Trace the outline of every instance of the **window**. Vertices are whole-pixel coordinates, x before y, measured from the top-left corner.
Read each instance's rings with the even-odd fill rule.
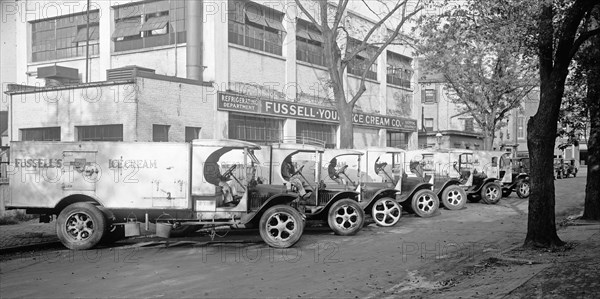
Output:
[[[199,139],[201,128],[199,127],[185,127],[185,142],[192,142],[192,140],[197,139]]]
[[[425,103],[436,103],[436,93],[435,89],[422,89],[422,102]]]
[[[99,28],[98,24],[99,18],[98,10],[90,11],[89,18],[89,35],[86,37],[88,22],[87,13],[63,16],[56,18],[32,22],[31,25],[32,36],[31,49],[32,54],[31,61],[35,62],[76,57],[81,57],[86,55],[86,41],[89,40],[89,51],[90,55],[97,55],[99,52]]]
[[[407,149],[408,145],[408,133],[398,132],[388,132],[387,135],[387,143],[386,143],[388,147],[395,147],[405,149]]]
[[[119,124],[120,125],[109,125],[87,126],[80,126],[76,127],[78,139],[78,141],[123,141],[123,125]]]
[[[464,128],[465,132],[474,132],[474,120],[471,118],[467,119],[464,119]]]
[[[185,13],[186,1],[176,1],[162,0],[160,1],[149,1],[141,3],[123,5],[114,8],[115,26],[112,36],[115,43],[115,52],[182,43],[186,42]]]
[[[411,79],[414,72],[411,66],[411,59],[409,58],[393,52],[387,51],[387,83],[403,87],[410,88],[411,86]]]
[[[338,126],[334,125],[312,122],[301,121],[297,121],[296,128],[296,135],[304,140],[304,142],[321,142],[325,143],[325,148],[335,148],[337,143],[336,140],[336,130]]]
[[[525,138],[525,132],[524,121],[524,117],[517,117],[517,138],[521,139]]]
[[[297,59],[301,61],[324,66],[325,64],[325,59],[322,34],[313,23],[298,19],[297,22],[297,33],[296,37],[297,41]]]
[[[279,119],[254,116],[242,115],[230,113],[229,120],[229,138],[262,143],[270,143],[282,140],[283,133],[282,129],[283,125],[283,121]]]
[[[377,50],[377,47],[371,46],[367,46],[367,49],[360,52],[349,62],[348,67],[348,73],[354,75],[361,76],[367,67],[366,78],[377,80],[377,62],[375,61],[372,65],[368,66],[368,62],[375,54]],[[347,55],[351,53],[355,49],[360,46],[361,42],[355,39],[348,37],[346,51]]]
[[[424,120],[424,124],[425,130],[430,131],[434,130],[433,129],[434,123],[434,119],[432,118],[425,118]]]
[[[38,128],[20,129],[21,133],[21,141],[61,141],[61,127],[48,127],[46,128]]]
[[[230,0],[228,3],[229,19],[228,23],[229,27],[229,42],[262,51],[278,55],[282,55],[283,34],[286,33],[282,23],[284,13],[251,2],[238,0]]]
[[[154,124],[153,127],[153,141],[156,142],[168,142],[168,134],[170,126],[168,125],[158,125]]]

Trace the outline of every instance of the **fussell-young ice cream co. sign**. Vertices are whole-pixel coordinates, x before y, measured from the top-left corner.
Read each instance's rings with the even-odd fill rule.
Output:
[[[227,111],[243,112],[248,113],[306,119],[319,120],[330,122],[339,122],[338,110],[330,108],[306,105],[296,103],[276,101],[261,99],[240,95],[224,93],[218,93],[218,110]],[[353,123],[359,125],[390,129],[399,129],[407,131],[417,131],[417,124],[416,120],[404,118],[362,113],[353,113]]]

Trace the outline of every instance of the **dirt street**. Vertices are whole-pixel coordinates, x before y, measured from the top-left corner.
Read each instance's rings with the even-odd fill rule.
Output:
[[[528,203],[513,194],[496,205],[469,203],[465,209],[458,211],[441,210],[438,216],[426,219],[406,214],[395,227],[387,228],[376,227],[373,223],[353,237],[339,237],[324,229],[308,229],[296,247],[285,250],[271,249],[261,242],[256,231],[231,234],[223,238],[215,237],[220,243],[206,244],[207,236],[185,239],[190,242],[151,244],[147,248],[128,242],[121,246],[87,251],[49,250],[3,257],[0,263],[0,292],[3,298],[24,297],[167,297],[220,297],[224,298],[255,297],[315,297],[376,298],[409,294],[419,297],[415,290],[437,289],[452,282],[450,275],[467,263],[475,262],[484,257],[493,256],[521,244],[525,235]],[[572,213],[583,206],[585,177],[556,180],[558,217]],[[531,273],[517,273],[512,279],[517,283],[531,277]],[[494,295],[501,296],[509,291],[498,290]]]

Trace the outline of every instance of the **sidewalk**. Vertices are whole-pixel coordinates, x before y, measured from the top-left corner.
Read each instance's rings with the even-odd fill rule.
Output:
[[[555,250],[545,249],[524,249],[519,247],[497,254],[481,255],[472,262],[460,265],[455,265],[454,269],[446,272],[427,288],[415,288],[393,293],[393,297],[408,298],[591,298],[600,298],[600,250],[600,222],[588,222],[580,220],[568,221],[567,227],[562,227],[558,232],[559,237],[568,244],[563,247]]]
[[[12,225],[4,225],[0,226],[0,253],[2,253],[20,248],[24,248],[52,243],[56,243],[59,242],[56,232],[54,222],[48,223],[39,223],[39,219],[34,219],[32,220]]]

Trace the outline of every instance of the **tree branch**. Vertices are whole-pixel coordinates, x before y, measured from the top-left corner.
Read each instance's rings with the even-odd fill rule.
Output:
[[[323,28],[322,27],[316,20],[313,15],[310,14],[306,9],[303,4],[301,4],[300,0],[295,0],[296,4],[300,9],[309,19],[317,28],[319,31],[323,32]]]

